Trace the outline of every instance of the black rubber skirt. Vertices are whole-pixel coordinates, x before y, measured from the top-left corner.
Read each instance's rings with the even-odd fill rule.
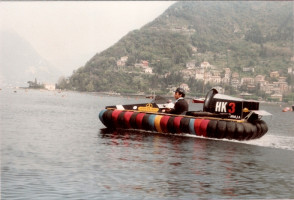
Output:
[[[233,120],[214,119],[202,117],[202,118],[199,117],[168,115],[154,113],[154,114],[139,112],[116,110],[108,110],[104,109],[99,114],[99,118],[102,123],[108,128],[138,129],[141,130],[153,131],[163,133],[179,134],[183,133],[206,137],[211,138],[223,139],[223,138],[231,140],[231,139],[238,140],[250,140],[259,138],[263,136],[268,130],[267,124],[261,120],[257,120],[253,122],[244,122]]]

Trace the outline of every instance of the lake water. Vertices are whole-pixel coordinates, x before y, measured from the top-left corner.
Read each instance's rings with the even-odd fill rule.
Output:
[[[1,133],[1,199],[132,199],[188,199],[210,198],[218,199],[223,198],[238,199],[253,198],[257,199],[272,198],[286,199],[294,198],[294,112],[281,112],[282,108],[278,105],[260,105],[274,116],[263,119],[268,123],[269,131],[265,136],[257,140],[243,142],[223,140],[216,140],[185,136],[169,136],[156,133],[128,131],[119,131],[108,132],[98,118],[98,114],[106,105],[125,104],[149,102],[149,99],[137,98],[115,97],[98,94],[91,94],[68,92],[61,93],[35,90],[20,90],[2,89],[0,93]],[[201,110],[201,105],[190,103],[190,110]]]

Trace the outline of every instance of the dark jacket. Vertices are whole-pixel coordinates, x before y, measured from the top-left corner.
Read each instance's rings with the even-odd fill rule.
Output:
[[[168,113],[173,114],[182,114],[187,111],[188,111],[188,104],[186,100],[184,99],[179,99],[175,104],[174,108],[170,110],[170,112]]]

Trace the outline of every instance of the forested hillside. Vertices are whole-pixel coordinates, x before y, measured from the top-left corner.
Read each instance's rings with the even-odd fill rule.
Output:
[[[203,92],[203,81],[183,75],[183,71],[187,68],[187,63],[193,62],[196,68],[205,61],[216,67],[220,71],[225,68],[230,68],[231,72],[236,72],[243,76],[255,76],[261,74],[266,75],[275,70],[287,77],[287,69],[293,65],[293,34],[294,30],[293,9],[293,2],[269,2],[265,1],[257,2],[246,1],[238,2],[234,1],[224,2],[187,1],[175,3],[160,16],[152,22],[137,30],[132,31],[111,47],[93,57],[82,67],[76,70],[68,80],[59,80],[59,87],[84,91],[111,91],[123,93],[132,93],[143,92],[147,94],[153,91],[160,93],[167,93],[170,88],[178,86],[183,83],[189,84],[191,95]],[[233,93],[230,83],[221,85]],[[241,71],[246,67],[255,69],[249,73]],[[209,88],[212,86],[209,82],[205,87]],[[286,79],[291,84],[292,79]],[[152,71],[147,72],[150,67]]]

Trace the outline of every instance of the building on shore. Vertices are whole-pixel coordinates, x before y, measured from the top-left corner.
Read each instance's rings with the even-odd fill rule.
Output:
[[[54,91],[56,88],[55,84],[45,83],[44,86],[44,88],[50,91]]]

